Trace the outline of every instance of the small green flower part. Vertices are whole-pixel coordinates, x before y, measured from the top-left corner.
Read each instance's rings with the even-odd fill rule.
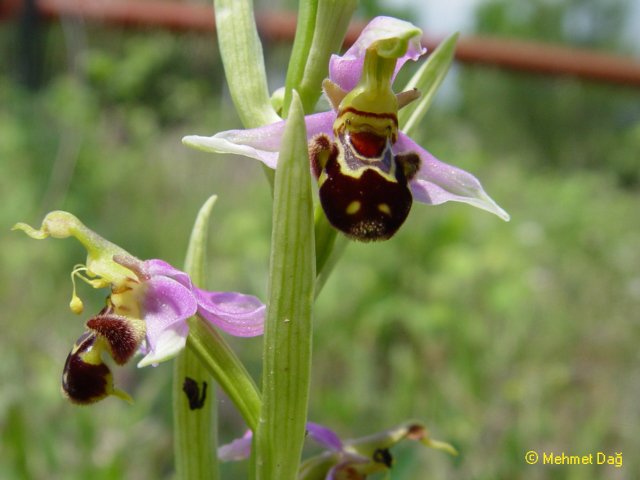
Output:
[[[86,264],[75,267],[72,276],[78,276],[95,288],[104,288],[111,284],[122,285],[132,276],[132,272],[124,266],[114,261],[114,257],[124,258],[133,256],[118,246],[103,238],[85,226],[79,219],[69,212],[61,211],[54,211],[47,214],[38,230],[24,223],[17,223],[11,230],[21,230],[34,239],[45,239],[49,237],[61,239],[74,237],[87,249],[87,257]],[[76,296],[74,287],[74,304],[78,306],[79,299],[75,300]],[[75,313],[81,313],[81,309],[71,307]]]

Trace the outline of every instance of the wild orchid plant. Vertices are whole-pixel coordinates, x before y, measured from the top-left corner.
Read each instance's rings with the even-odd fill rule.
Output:
[[[430,56],[406,87],[396,94],[392,88],[396,74],[406,62],[419,60],[426,50],[420,44],[421,31],[408,22],[386,17],[374,18],[344,55],[333,54],[341,44],[357,0],[302,0],[298,26],[284,89],[270,97],[251,0],[214,0],[219,43],[232,99],[246,129],[221,132],[210,137],[186,136],[184,144],[211,152],[240,154],[262,161],[273,186],[273,231],[266,306],[253,296],[237,293],[204,291],[203,265],[208,218],[215,198],[208,199],[196,219],[183,272],[161,260],[141,260],[97,235],[67,211],[49,213],[38,230],[22,223],[14,226],[36,239],[76,237],[88,250],[87,264],[74,267],[71,279],[80,278],[93,287],[110,289],[104,309],[86,322],[86,329],[69,354],[63,373],[63,389],[71,401],[90,404],[111,394],[128,400],[130,396],[115,387],[103,353],[122,365],[138,352],[144,355],[138,366],[146,366],[174,358],[174,414],[176,467],[179,478],[219,478],[217,457],[224,461],[250,458],[250,477],[263,480],[314,479],[361,479],[392,467],[390,448],[403,439],[417,440],[428,446],[452,452],[451,446],[431,439],[421,422],[406,422],[381,433],[343,442],[331,429],[308,421],[313,304],[347,240],[372,241],[389,239],[405,222],[413,201],[434,205],[450,201],[464,202],[508,219],[508,215],[485,193],[477,179],[464,171],[439,161],[410,138],[425,113],[452,60],[456,36],[449,37]],[[218,449],[215,428],[215,400],[211,377],[224,389],[242,415],[249,429],[244,437]],[[239,337],[264,334],[262,386],[260,390],[217,329]],[[308,435],[326,450],[301,462],[303,442]],[[332,106],[328,112],[313,113],[322,90]],[[79,314],[83,308],[74,285],[71,310]],[[317,185],[318,199],[314,202],[312,179]]]

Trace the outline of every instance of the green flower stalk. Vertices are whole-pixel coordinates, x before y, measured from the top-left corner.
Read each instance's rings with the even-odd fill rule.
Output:
[[[217,450],[217,408],[215,390],[211,376],[204,365],[190,347],[178,354],[174,362],[173,396],[174,448],[176,474],[179,479],[204,478],[215,480],[220,479],[217,457],[210,452]],[[184,266],[185,272],[190,275],[193,283],[199,286],[205,286],[205,255],[209,217],[217,197],[212,195],[205,203],[199,211],[190,239]]]
[[[265,325],[263,360],[263,403],[255,440],[256,450],[256,478],[263,480],[292,480],[296,477],[304,439],[308,405],[311,362],[312,308],[314,299],[315,261],[313,207],[303,109],[298,95],[294,92],[280,152],[280,168],[276,171],[274,191],[274,207],[267,315]]]
[[[310,0],[300,2],[297,28],[285,85],[284,116],[287,115],[293,89],[299,93],[305,113],[312,112],[315,105],[321,94],[320,84],[327,77],[328,69],[328,60],[331,54],[340,49],[353,12],[357,5],[357,0]]]

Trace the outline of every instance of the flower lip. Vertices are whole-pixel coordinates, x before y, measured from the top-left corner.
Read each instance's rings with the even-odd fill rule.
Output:
[[[110,353],[112,357],[118,365],[123,365],[135,354],[144,336],[144,330],[138,322],[131,322],[125,317],[113,313],[110,308],[87,321],[86,325],[88,329],[102,336],[106,341]]]

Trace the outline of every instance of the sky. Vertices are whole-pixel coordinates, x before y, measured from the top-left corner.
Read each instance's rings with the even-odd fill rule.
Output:
[[[473,14],[476,7],[484,2],[483,0],[384,0],[388,6],[411,6],[419,13],[419,17],[411,20],[431,36],[438,37],[443,37],[457,31],[463,33],[471,33],[473,29]],[[640,57],[640,0],[629,0],[631,5],[625,35],[627,44],[631,46],[637,57]]]

